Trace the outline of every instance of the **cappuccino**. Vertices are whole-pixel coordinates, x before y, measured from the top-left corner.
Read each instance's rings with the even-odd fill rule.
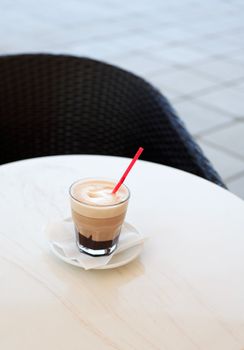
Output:
[[[111,254],[116,249],[122,224],[125,218],[130,194],[129,189],[123,184],[115,194],[111,193],[117,182],[101,179],[85,179],[76,182],[71,186],[70,190],[72,217],[74,222],[78,247],[81,251],[94,256],[98,256]]]

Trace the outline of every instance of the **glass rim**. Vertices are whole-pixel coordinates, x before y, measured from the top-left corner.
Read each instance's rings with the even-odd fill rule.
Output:
[[[111,179],[101,177],[95,178],[91,178],[87,177],[89,178],[83,178],[75,181],[70,185],[69,190],[69,194],[72,199],[78,203],[89,207],[100,208],[110,208],[118,206],[124,203],[129,200],[130,196],[130,191],[128,187],[124,183],[120,186],[124,186],[125,187],[127,191],[127,195],[126,198],[119,202],[114,204],[91,204],[84,201],[78,200],[80,199],[75,198],[71,192],[73,186],[78,183],[80,182],[84,182],[87,180],[97,180],[113,182],[116,186],[116,181],[115,181]]]

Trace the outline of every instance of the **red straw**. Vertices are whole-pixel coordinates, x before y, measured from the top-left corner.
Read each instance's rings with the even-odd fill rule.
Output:
[[[136,161],[139,157],[143,151],[144,149],[141,147],[140,146],[134,157],[125,171],[121,178],[117,184],[114,188],[112,192],[114,194],[116,193],[126,178],[131,169]]]

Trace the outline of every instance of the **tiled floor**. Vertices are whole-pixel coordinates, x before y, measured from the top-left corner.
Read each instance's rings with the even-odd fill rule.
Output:
[[[43,52],[66,53],[97,58],[120,66],[144,77],[160,89],[171,101],[187,126],[232,191],[244,199],[244,0],[238,0],[180,0],[92,0],[51,0],[44,0],[37,2],[33,0],[1,0],[0,5],[1,20],[0,25],[1,38],[0,47],[0,54],[23,52]]]

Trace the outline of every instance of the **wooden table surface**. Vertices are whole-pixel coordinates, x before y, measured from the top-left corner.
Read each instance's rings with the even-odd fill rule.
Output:
[[[95,270],[87,271],[65,264],[51,253],[44,230],[47,223],[70,216],[68,187],[74,180],[85,177],[101,176],[118,179],[130,160],[123,158],[96,156],[59,156],[33,159],[0,166],[0,210],[1,216],[0,241],[0,350],[41,350],[45,349],[60,350],[96,349],[147,350],[155,349],[166,350],[244,350],[244,202],[229,192],[207,181],[175,169],[139,160],[126,182],[132,193],[126,220],[148,237],[141,256],[126,266],[111,270]]]

